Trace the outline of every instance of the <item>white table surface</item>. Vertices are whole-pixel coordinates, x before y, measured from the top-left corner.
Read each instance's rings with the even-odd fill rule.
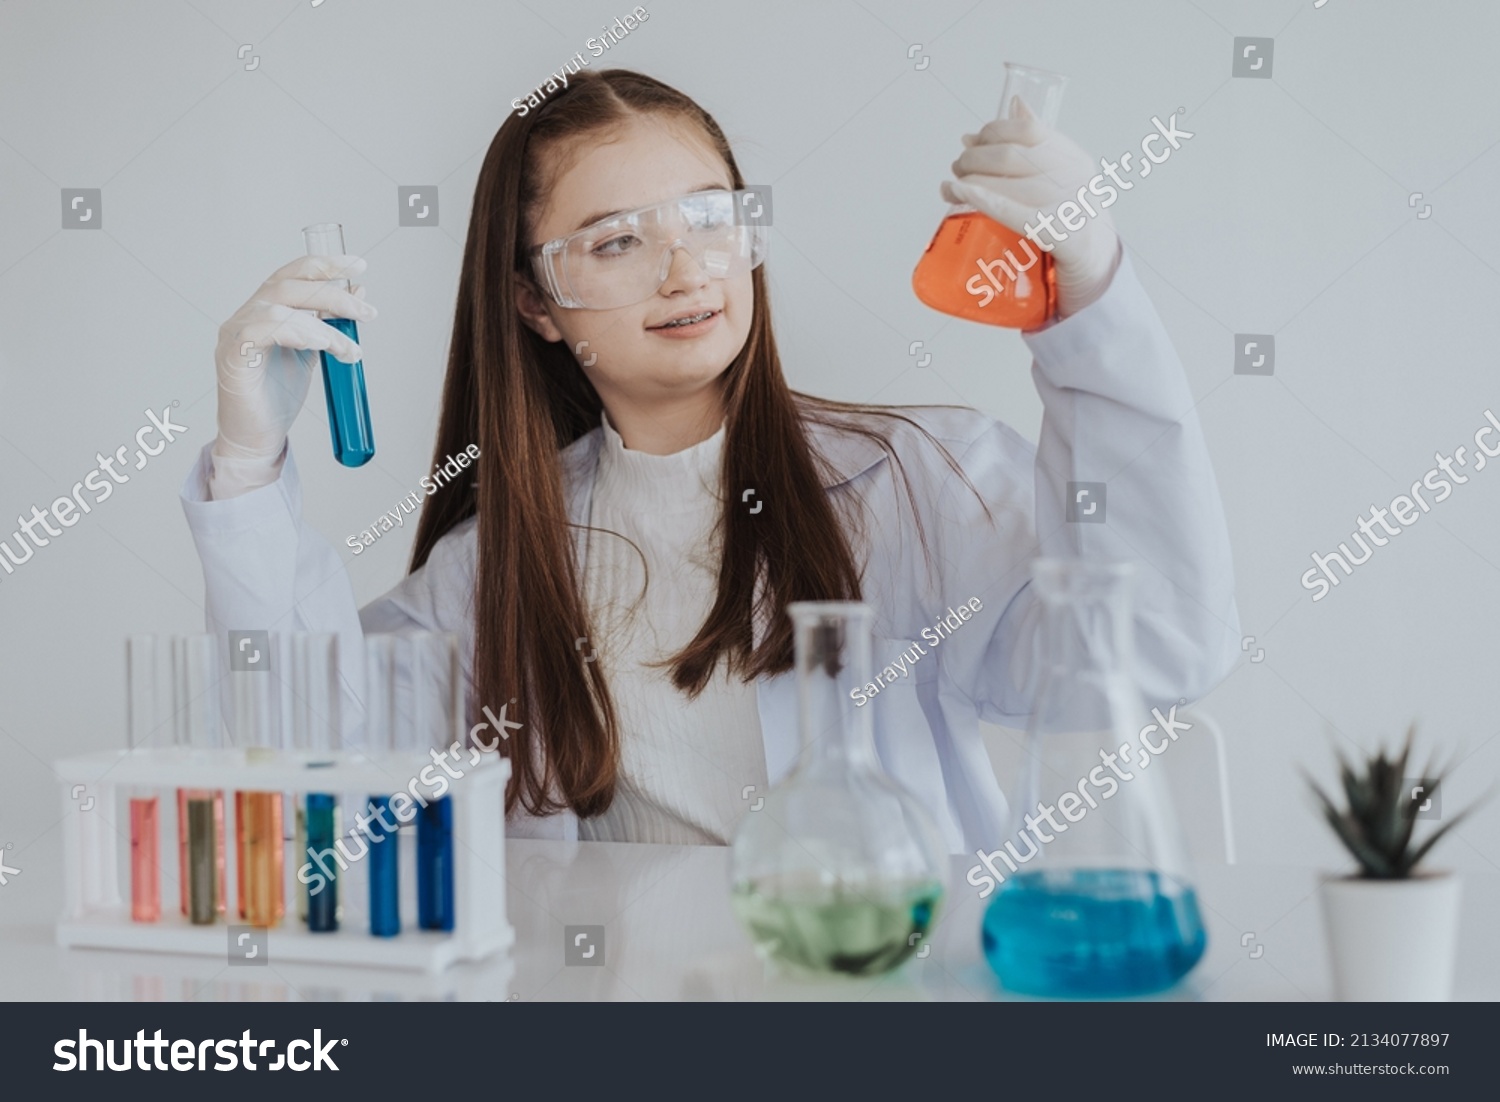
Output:
[[[373,999],[548,1000],[892,999],[970,1001],[1004,999],[980,952],[979,924],[986,904],[962,877],[974,858],[954,858],[949,890],[927,955],[880,979],[811,983],[775,976],[759,961],[729,908],[726,848],[512,840],[506,843],[509,917],[517,932],[514,949],[479,964],[458,965],[439,975],[276,962],[273,929],[268,967],[229,967],[227,958],[58,948],[49,924],[0,925],[0,1000],[369,1000]],[[1181,985],[1159,997],[1218,1001],[1325,1000],[1332,994],[1314,869],[1292,867],[1199,865],[1196,882],[1210,941],[1206,957]],[[1455,1000],[1500,1000],[1500,948],[1492,934],[1500,903],[1500,873],[1465,874]],[[602,967],[564,965],[564,927],[568,925],[603,925],[606,931]]]

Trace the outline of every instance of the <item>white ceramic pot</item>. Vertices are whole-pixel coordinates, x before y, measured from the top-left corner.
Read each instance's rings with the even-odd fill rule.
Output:
[[[1460,894],[1460,877],[1449,873],[1437,873],[1400,880],[1345,878],[1329,880],[1321,886],[1321,899],[1337,998],[1342,1001],[1447,1001],[1451,996],[1457,941]]]

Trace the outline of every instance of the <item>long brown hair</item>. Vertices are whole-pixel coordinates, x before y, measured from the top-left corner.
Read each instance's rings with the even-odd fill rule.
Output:
[[[544,815],[569,807],[586,818],[609,808],[619,771],[621,734],[610,690],[598,663],[581,661],[574,640],[592,635],[572,550],[559,451],[600,424],[603,404],[563,341],[549,343],[523,323],[514,304],[517,286],[531,283],[527,231],[545,195],[541,154],[644,113],[696,124],[725,161],[737,189],[746,185],[725,137],[714,119],[688,96],[642,73],[613,69],[580,72],[540,109],[508,117],[491,143],[476,184],[462,267],[433,465],[475,443],[482,445],[475,482],[452,481],[427,500],[418,524],[410,571],[420,569],[443,534],[478,513],[473,672],[475,705],[514,700],[526,733],[501,744],[513,767],[505,805]],[[720,497],[730,503],[752,486],[763,509],[723,509],[717,597],[696,636],[669,662],[674,685],[694,697],[708,684],[721,657],[744,681],[790,669],[793,659],[791,622],[777,613],[793,600],[859,600],[862,574],[850,541],[864,530],[856,515],[829,498],[820,476],[827,463],[810,445],[802,420],[820,421],[875,439],[900,466],[887,437],[859,420],[869,413],[917,423],[887,407],[864,406],[816,398],[789,390],[776,351],[763,265],[753,271],[754,310],[746,344],[720,378],[726,414]],[[961,477],[963,472],[938,442],[917,425]],[[753,646],[756,623],[767,627],[761,644]]]

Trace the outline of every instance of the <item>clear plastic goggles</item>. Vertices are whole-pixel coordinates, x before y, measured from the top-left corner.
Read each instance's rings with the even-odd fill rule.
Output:
[[[736,277],[758,267],[768,254],[768,226],[755,218],[761,209],[750,190],[704,190],[610,217],[567,236],[531,248],[532,266],[538,282],[558,305],[567,308],[610,309],[646,301],[666,282],[676,249],[684,249],[707,275],[718,280]]]

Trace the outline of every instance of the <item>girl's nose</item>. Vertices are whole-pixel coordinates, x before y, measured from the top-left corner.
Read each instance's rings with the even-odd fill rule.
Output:
[[[662,267],[662,288],[669,291],[677,287],[696,287],[704,285],[708,280],[707,274],[694,257],[683,241],[679,239],[671,244],[663,258]]]

